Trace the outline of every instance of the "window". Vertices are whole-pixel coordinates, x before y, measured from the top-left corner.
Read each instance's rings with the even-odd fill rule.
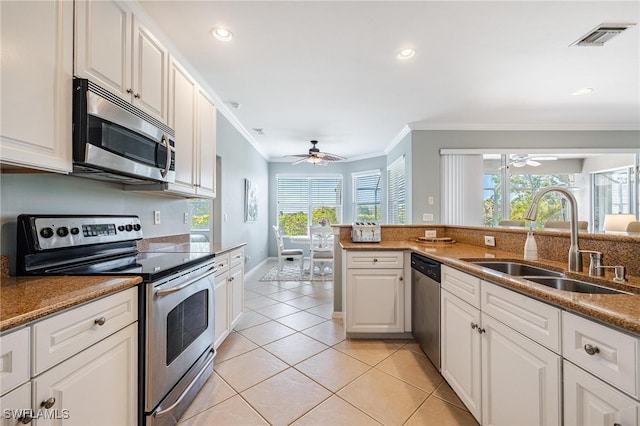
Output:
[[[190,238],[192,242],[206,242],[210,241],[212,225],[211,210],[211,200],[207,199],[190,199],[191,217],[191,223]]]
[[[309,226],[324,220],[334,224],[342,222],[342,176],[305,177],[301,176],[277,176],[277,194],[278,224],[285,236],[307,235]]]
[[[379,222],[381,219],[381,173],[379,169],[375,171],[362,172],[352,174],[353,184],[353,195],[354,213],[353,217],[355,222]]]
[[[596,173],[593,174],[594,221],[595,229],[602,231],[603,227],[605,215],[623,213],[627,214],[632,213],[633,185],[633,168],[623,168],[611,171]]]
[[[388,224],[404,224],[406,220],[406,192],[405,169],[405,159],[403,155],[387,167],[388,183]]]

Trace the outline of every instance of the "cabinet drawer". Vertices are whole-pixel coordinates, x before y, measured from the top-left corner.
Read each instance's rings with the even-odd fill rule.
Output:
[[[496,319],[555,352],[560,354],[560,332],[561,310],[536,300],[488,282],[481,281],[481,310]]]
[[[232,268],[238,265],[240,265],[244,263],[244,250],[245,249],[242,248],[234,250],[229,254],[230,262],[230,268]]]
[[[480,279],[468,274],[443,265],[441,271],[441,284],[442,288],[447,290],[461,299],[475,307],[480,309]]]
[[[30,331],[28,327],[23,329],[9,333],[0,337],[0,395],[7,392],[30,379],[30,370],[29,366],[30,352]]]
[[[216,267],[217,269],[215,274],[216,276],[225,273],[229,270],[230,264],[230,262],[229,253],[224,253],[220,255],[216,255],[215,259]]]
[[[75,308],[71,309],[35,324],[32,326],[33,360],[32,370],[34,376],[42,372],[121,329],[137,320],[137,288],[132,288]],[[97,323],[104,318],[103,326]]]
[[[403,251],[347,251],[347,268],[377,268],[375,269],[403,268],[404,264]]]
[[[640,339],[631,336],[595,322],[564,311],[562,316],[563,326],[563,354],[565,358],[570,360],[598,377],[636,398],[639,398],[640,380],[639,352],[640,346]]]

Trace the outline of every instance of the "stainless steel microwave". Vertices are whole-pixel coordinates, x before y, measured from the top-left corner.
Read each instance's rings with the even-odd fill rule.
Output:
[[[73,78],[73,173],[82,176],[101,180],[116,181],[131,185],[175,181],[175,134],[173,130],[148,114],[86,79]]]

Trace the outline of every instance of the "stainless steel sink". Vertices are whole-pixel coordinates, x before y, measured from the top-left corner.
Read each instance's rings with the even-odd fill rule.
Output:
[[[472,261],[473,264],[507,274],[520,277],[525,276],[559,277],[563,276],[562,272],[553,271],[517,262],[505,261]]]
[[[527,280],[553,288],[564,291],[593,294],[631,294],[623,291],[600,286],[586,282],[560,277],[523,277]]]

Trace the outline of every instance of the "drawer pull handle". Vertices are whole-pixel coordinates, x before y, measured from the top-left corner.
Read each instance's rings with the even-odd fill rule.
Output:
[[[594,355],[600,352],[598,347],[590,344],[585,344],[584,348],[585,352],[589,355]]]
[[[27,413],[22,416],[18,418],[18,421],[23,424],[28,424],[32,422],[33,418],[30,414]]]
[[[378,260],[379,259],[375,258],[373,260],[374,264],[376,262],[378,262]]]
[[[49,409],[53,407],[56,401],[55,397],[49,397],[49,398],[42,401],[40,405],[41,405],[42,408]]]
[[[105,317],[101,317],[94,320],[94,324],[99,325],[97,326],[102,326],[106,323],[106,319]]]

